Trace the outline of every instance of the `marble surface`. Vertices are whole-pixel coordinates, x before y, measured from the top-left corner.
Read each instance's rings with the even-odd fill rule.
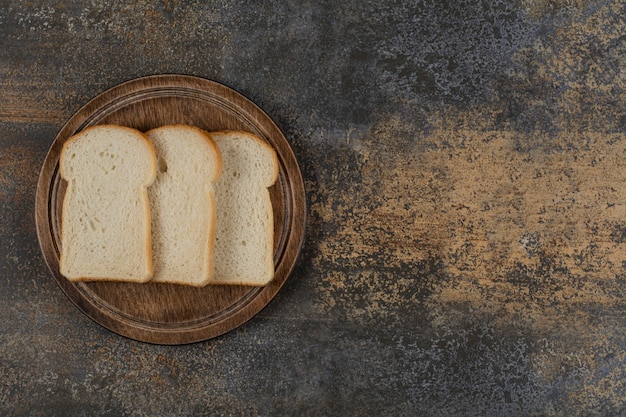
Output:
[[[626,414],[626,95],[626,6],[620,1],[549,0],[491,1],[182,1],[0,1],[0,408],[2,416],[278,416],[388,416],[618,416]],[[306,241],[296,269],[276,298],[250,322],[219,338],[185,346],[155,346],[119,337],[83,316],[64,295],[45,266],[38,244],[34,218],[34,200],[38,174],[50,144],[67,119],[92,97],[121,82],[140,76],[165,73],[191,74],[221,82],[246,95],[269,114],[291,143],[303,170],[308,206]]]

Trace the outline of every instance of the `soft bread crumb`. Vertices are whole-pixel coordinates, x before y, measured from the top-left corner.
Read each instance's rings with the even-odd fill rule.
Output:
[[[268,190],[277,180],[278,164],[276,153],[272,147],[253,134],[235,131],[210,132],[221,152],[223,161],[223,170],[222,175],[215,185],[217,212],[215,258],[215,277],[210,283],[215,284],[231,284],[261,286],[270,282],[274,275],[273,252],[274,227],[272,206]]]
[[[142,133],[134,129],[112,125],[99,125],[86,129],[67,140],[64,145],[60,157],[60,174],[68,183],[64,199],[61,224],[61,242],[60,273],[72,281],[87,281],[102,280],[144,282],[152,277],[150,218],[146,187],[154,181],[156,170],[156,158],[151,143]]]
[[[194,127],[183,125],[169,125],[148,131],[146,134],[152,142],[156,151],[158,171],[156,181],[148,190],[152,216],[153,246],[153,261],[155,268],[152,282],[171,283],[198,286],[205,286],[213,276],[213,269],[216,211],[213,184],[220,175],[222,163],[217,145],[207,133]]]

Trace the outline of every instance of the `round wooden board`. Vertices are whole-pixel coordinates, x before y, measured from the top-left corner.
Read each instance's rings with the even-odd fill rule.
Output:
[[[252,102],[237,92],[223,85],[202,78],[180,75],[160,75],[135,79],[112,88],[99,95],[84,106],[69,120],[56,137],[48,153],[39,178],[36,200],[36,215],[38,238],[46,262],[63,291],[82,312],[108,329],[135,340],[158,344],[185,344],[209,339],[225,333],[239,326],[257,314],[278,292],[292,271],[303,241],[306,212],[304,187],[297,161],[284,135],[268,116]],[[275,276],[271,283],[263,287],[229,286],[210,285],[202,288],[153,283],[139,284],[104,282],[76,283],[68,281],[59,272],[61,204],[66,185],[59,175],[59,155],[65,141],[73,135],[90,126],[108,123],[123,125],[144,131],[167,124],[189,124],[209,131],[224,130],[241,130],[254,133],[274,147],[279,159],[279,180],[270,190],[274,213],[274,250]]]

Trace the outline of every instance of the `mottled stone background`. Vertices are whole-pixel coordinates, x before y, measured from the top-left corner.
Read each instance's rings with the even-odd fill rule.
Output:
[[[549,0],[241,1],[0,1],[0,416],[282,416],[626,416],[626,6],[620,1]],[[47,270],[39,250],[33,214],[36,183],[46,151],[64,122],[90,98],[122,81],[159,72],[193,74],[227,84],[252,99],[274,119],[293,146],[303,170],[309,207],[306,243],[295,272],[273,302],[247,324],[215,340],[184,346],[153,346],[119,337],[86,318],[67,300]]]

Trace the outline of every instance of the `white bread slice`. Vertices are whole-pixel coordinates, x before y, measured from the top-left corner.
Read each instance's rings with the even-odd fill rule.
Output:
[[[185,125],[167,125],[145,132],[152,142],[156,152],[158,169],[156,181],[148,190],[152,216],[154,282],[202,286],[206,285],[213,275],[213,258],[216,214],[213,184],[221,173],[222,161],[216,144],[206,132],[197,128]]]
[[[257,286],[263,286],[270,282],[274,275],[273,252],[273,238],[274,231],[272,206],[268,189],[278,178],[278,162],[275,150],[270,145],[251,133],[235,131],[210,132],[221,152],[223,161],[223,172],[215,187],[217,210],[217,220],[215,258],[215,277],[210,283],[215,284],[231,284]]]
[[[154,181],[156,172],[156,158],[151,144],[145,135],[134,129],[113,125],[99,125],[86,129],[67,140],[64,145],[60,157],[60,174],[68,183],[62,207],[60,273],[72,281],[85,281],[106,280],[144,283],[152,277],[150,218],[146,187]]]

